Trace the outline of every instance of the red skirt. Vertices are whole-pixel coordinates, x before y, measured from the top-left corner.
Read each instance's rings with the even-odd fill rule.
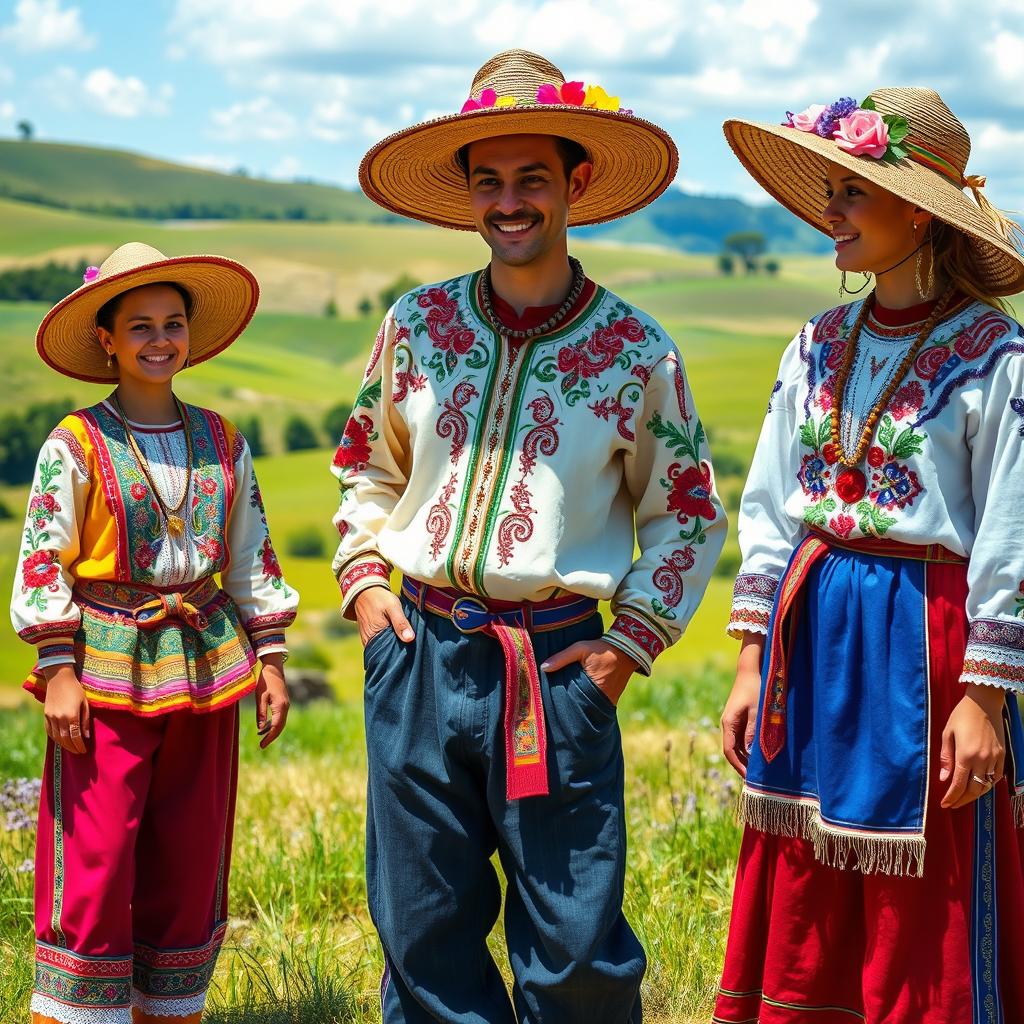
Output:
[[[965,692],[959,680],[968,630],[960,593],[952,594],[943,617],[930,608],[928,627],[931,757],[923,876],[872,874],[829,866],[816,859],[813,841],[746,828],[742,843],[723,975],[713,1021],[722,1024],[1014,1024],[1024,1020],[1024,851],[1006,778],[977,802],[957,810],[943,810],[939,804],[950,783],[939,783],[941,739],[948,717]]]

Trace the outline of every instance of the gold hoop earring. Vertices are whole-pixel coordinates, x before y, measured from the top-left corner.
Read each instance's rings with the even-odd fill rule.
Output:
[[[859,294],[865,290],[871,282],[871,277],[870,273],[864,272],[859,272],[864,278],[864,282],[859,289],[851,289],[847,286],[846,279],[846,272],[842,270],[839,291],[839,296]]]
[[[112,361],[112,356],[109,352],[107,355],[106,366],[109,369],[111,369],[113,364]]]

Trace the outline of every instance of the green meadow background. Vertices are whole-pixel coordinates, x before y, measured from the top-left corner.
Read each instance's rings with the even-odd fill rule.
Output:
[[[144,240],[170,255],[208,252],[228,255],[251,265],[264,287],[260,309],[245,336],[223,355],[178,377],[179,397],[233,416],[259,415],[271,454],[256,462],[285,576],[303,595],[299,620],[290,637],[295,665],[325,663],[337,700],[294,710],[286,733],[269,752],[260,753],[247,709],[227,944],[218,969],[206,1019],[227,1022],[380,1021],[376,991],[382,961],[364,905],[362,829],[365,768],[361,706],[361,652],[353,629],[339,620],[336,588],[327,559],[294,558],[287,553],[289,535],[316,529],[333,549],[331,518],[337,501],[329,448],[285,455],[280,434],[286,417],[299,412],[317,425],[329,406],[353,398],[380,316],[358,317],[358,306],[404,273],[428,283],[483,265],[488,253],[475,235],[392,223],[257,221],[136,221],[0,199],[0,268],[83,259],[96,264],[124,240]],[[651,679],[634,678],[619,708],[626,753],[630,843],[626,910],[649,951],[650,965],[644,989],[647,1018],[656,1022],[707,1021],[721,964],[738,835],[734,819],[735,782],[718,751],[717,717],[730,685],[734,646],[724,635],[731,583],[738,561],[734,524],[738,498],[783,348],[810,314],[836,302],[836,273],[823,257],[783,256],[779,275],[720,275],[715,258],[653,248],[570,241],[590,276],[657,317],[679,343],[715,459],[719,489],[730,515],[730,538],[704,602],[681,642],[661,658]],[[31,653],[8,628],[0,636],[0,853],[0,1020],[26,1020],[32,973],[31,879],[32,827],[22,826],[35,810],[13,780],[39,777],[43,745],[41,715],[19,690]],[[33,339],[44,305],[0,303],[0,413],[50,397],[92,404],[106,391],[54,375],[35,355]],[[0,487],[0,499],[15,515],[0,522],[0,589],[10,593],[27,487]],[[336,320],[322,315],[329,299],[340,309]],[[500,928],[492,941],[501,962]]]

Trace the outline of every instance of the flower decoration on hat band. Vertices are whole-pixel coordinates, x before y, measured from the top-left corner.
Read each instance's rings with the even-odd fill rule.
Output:
[[[620,98],[609,96],[603,87],[596,85],[585,85],[581,81],[565,82],[561,87],[546,83],[538,88],[536,99],[538,104],[549,105],[563,105],[584,107],[621,112]]]
[[[517,101],[514,96],[506,96],[498,97],[494,89],[488,88],[483,90],[478,98],[469,97],[465,102],[460,113],[465,113],[481,109],[510,107],[516,105]]]
[[[859,103],[850,97],[842,97],[827,105],[814,104],[797,114],[788,112],[784,125],[803,132],[813,133],[822,138],[834,140],[838,148],[853,155],[870,157],[892,163],[908,157],[918,159],[912,147],[905,141],[910,129],[907,119],[900,115],[880,114],[870,97]]]
[[[98,278],[100,272],[100,268],[95,266],[88,266],[83,275],[83,283],[90,283]]]

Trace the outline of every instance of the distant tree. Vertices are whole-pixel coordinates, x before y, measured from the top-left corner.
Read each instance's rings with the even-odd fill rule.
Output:
[[[243,165],[239,165],[231,172],[233,175],[245,178],[249,178],[250,174],[249,170]]]
[[[294,557],[309,558],[323,558],[326,553],[326,543],[322,532],[315,525],[307,524],[287,534],[285,549],[288,554]]]
[[[55,303],[67,295],[80,285],[87,266],[85,261],[72,265],[61,264],[54,261],[50,261],[42,265],[11,268],[0,273],[0,301],[29,301]]]
[[[16,126],[20,141],[31,141],[34,136],[34,126],[29,120],[20,120]]]
[[[766,248],[766,239],[762,233],[755,231],[738,231],[727,236],[723,241],[723,246],[726,252],[733,253],[742,261],[747,273],[754,273],[757,268],[757,260],[764,252]]]
[[[266,454],[266,448],[262,433],[262,425],[258,417],[254,415],[238,419],[236,425],[248,443],[252,457],[258,457]]]
[[[286,451],[296,451],[318,448],[318,442],[315,432],[307,420],[298,415],[292,415],[284,424],[284,445]]]
[[[338,317],[338,307],[334,298],[332,296],[325,304],[323,314],[326,318],[335,319]]]
[[[70,397],[30,405],[21,413],[8,412],[0,416],[0,481],[10,484],[23,484],[32,480],[39,449],[53,428],[74,407]]]
[[[723,253],[718,256],[718,267],[721,274],[729,276],[733,274],[735,270],[735,259],[731,254]]]
[[[357,308],[359,315],[365,318],[371,316],[373,312],[373,304],[369,297],[364,296],[358,304]]]
[[[379,301],[381,309],[386,312],[399,298],[417,286],[418,282],[407,274],[403,273],[388,286],[379,293]]]
[[[330,445],[337,445],[340,441],[352,412],[352,406],[346,402],[340,402],[329,409],[324,416],[322,426]]]
[[[775,258],[768,258],[763,263],[763,268],[768,275],[772,276],[776,276],[780,268],[780,263]]]

